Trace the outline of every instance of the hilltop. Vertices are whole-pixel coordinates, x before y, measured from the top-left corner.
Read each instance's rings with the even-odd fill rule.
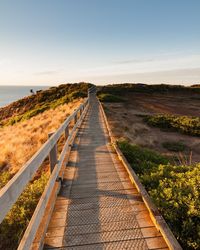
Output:
[[[77,98],[83,98],[87,96],[87,89],[92,84],[86,83],[75,83],[73,84],[63,84],[57,87],[52,87],[46,90],[37,91],[36,94],[31,95],[14,102],[7,106],[0,109],[0,125],[3,126],[12,125],[20,121],[27,120],[36,115],[50,109],[54,109],[59,106],[70,102]]]

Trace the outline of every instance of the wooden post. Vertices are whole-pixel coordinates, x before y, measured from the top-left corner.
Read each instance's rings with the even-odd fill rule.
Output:
[[[77,113],[74,118],[74,126],[76,124],[77,120]]]
[[[88,102],[90,102],[90,99],[91,95],[90,90],[88,90]]]
[[[56,142],[53,148],[52,148],[49,154],[50,170],[51,174],[52,173],[54,168],[57,163],[57,144]],[[53,132],[52,132],[48,134],[48,138],[49,138],[55,133]]]
[[[69,135],[69,127],[67,126],[65,130],[65,139],[66,141]]]

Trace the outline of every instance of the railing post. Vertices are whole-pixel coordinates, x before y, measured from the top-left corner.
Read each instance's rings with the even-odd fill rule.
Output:
[[[76,124],[77,120],[77,114],[79,113],[77,113],[74,118],[74,126]]]
[[[68,125],[65,129],[65,139],[66,141],[69,135],[69,128]]]
[[[82,106],[80,110],[80,117],[82,115],[84,108],[84,106]]]
[[[50,170],[51,174],[52,173],[54,168],[57,163],[57,142],[51,150],[49,154]],[[55,133],[53,132],[52,132],[48,134],[48,138],[49,138]]]
[[[88,89],[88,102],[90,102],[90,95],[91,97],[90,89]]]

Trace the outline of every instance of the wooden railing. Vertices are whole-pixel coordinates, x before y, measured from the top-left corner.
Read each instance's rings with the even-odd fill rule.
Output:
[[[31,180],[36,172],[42,164],[49,155],[51,174],[47,184],[32,217],[18,248],[19,249],[30,249],[33,242],[39,226],[44,215],[44,212],[47,206],[50,199],[56,182],[60,183],[62,179],[62,166],[66,164],[65,160],[66,154],[70,149],[70,144],[73,140],[75,136],[78,127],[81,123],[87,111],[89,103],[89,99],[90,93],[95,90],[94,86],[88,90],[88,98],[78,107],[64,122],[55,133],[49,134],[49,139],[43,145],[32,157],[4,187],[0,191],[0,223],[1,223],[27,185]],[[60,138],[64,133],[65,137],[65,143],[62,150],[58,160],[57,151],[57,144]],[[69,126],[72,121],[74,121],[73,128],[69,132]],[[59,186],[56,191],[56,195],[59,190]]]

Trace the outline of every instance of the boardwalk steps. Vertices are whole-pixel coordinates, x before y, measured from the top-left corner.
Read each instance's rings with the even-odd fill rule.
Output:
[[[156,208],[152,203],[148,195],[135,174],[118,148],[113,137],[104,112],[101,105],[94,94],[95,86],[89,90],[89,97],[79,109],[75,111],[54,135],[49,140],[43,148],[26,165],[16,178],[0,192],[0,202],[8,200],[8,206],[0,204],[0,208],[3,212],[0,217],[1,221],[19,196],[21,191],[41,164],[42,160],[50,153],[53,158],[53,149],[62,133],[66,132],[66,142],[60,157],[58,161],[52,158],[53,163],[52,170],[52,174],[48,184],[32,218],[18,249],[113,249],[181,249],[181,248]],[[68,124],[74,119],[76,122],[72,131],[68,134]],[[28,180],[23,181],[24,172],[30,170]],[[20,192],[13,191],[14,184],[20,185]],[[30,167],[34,164],[34,170]],[[15,193],[17,197],[12,198]]]

